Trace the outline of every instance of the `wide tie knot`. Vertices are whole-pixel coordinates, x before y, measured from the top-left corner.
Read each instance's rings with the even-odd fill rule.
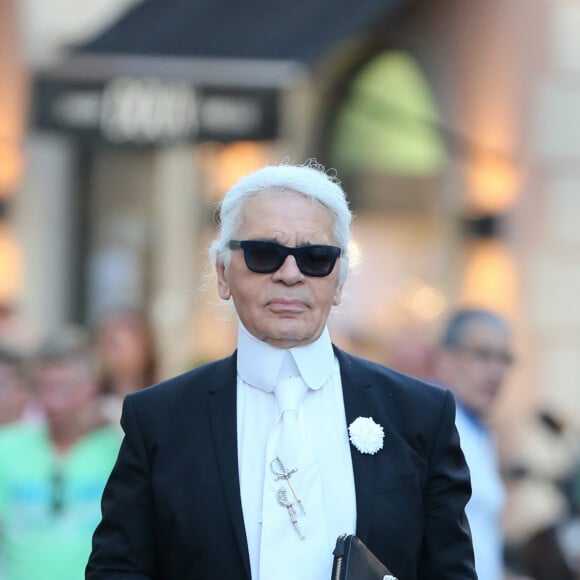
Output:
[[[288,411],[297,411],[301,404],[308,389],[301,376],[296,376],[284,379],[277,384],[274,390],[278,405],[280,414],[281,415]]]

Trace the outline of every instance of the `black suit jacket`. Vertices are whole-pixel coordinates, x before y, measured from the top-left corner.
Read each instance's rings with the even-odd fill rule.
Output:
[[[93,547],[86,571],[86,580],[250,580],[250,569],[239,487],[236,414],[236,354],[228,358],[209,364],[145,390],[129,395],[125,400],[122,419],[125,437],[102,499],[103,517],[93,537]],[[360,416],[371,417],[385,429],[384,448],[374,455],[363,454],[351,446],[357,505],[357,534],[400,580],[475,580],[470,533],[463,509],[471,494],[469,476],[454,424],[455,404],[449,392],[335,349],[340,365],[347,424]]]

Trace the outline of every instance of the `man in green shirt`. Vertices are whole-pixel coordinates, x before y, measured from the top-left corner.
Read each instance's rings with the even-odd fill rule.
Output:
[[[90,346],[83,333],[71,329],[46,342],[39,351],[32,377],[35,393],[43,409],[45,421],[39,425],[20,422],[0,430],[0,580],[77,580],[83,577],[84,569],[90,550],[92,533],[100,518],[100,498],[120,445],[118,430],[102,420],[96,403],[97,387],[92,367]]]

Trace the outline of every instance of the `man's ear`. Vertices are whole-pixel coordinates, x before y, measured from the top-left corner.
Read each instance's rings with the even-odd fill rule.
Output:
[[[224,300],[229,300],[231,296],[231,293],[227,279],[224,262],[218,259],[215,265],[217,277],[218,295]]]
[[[339,285],[338,285],[335,291],[332,304],[337,307],[340,303],[342,298],[343,284]]]

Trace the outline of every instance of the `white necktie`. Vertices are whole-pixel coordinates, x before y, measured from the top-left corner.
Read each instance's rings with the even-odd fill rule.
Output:
[[[260,580],[320,580],[330,577],[330,568],[332,557],[328,542],[319,468],[305,429],[301,405],[308,389],[300,376],[282,380],[275,390],[280,415],[273,427],[266,447],[262,529],[260,553]],[[317,570],[316,575],[305,577],[301,573],[301,562],[308,562],[308,570]]]

